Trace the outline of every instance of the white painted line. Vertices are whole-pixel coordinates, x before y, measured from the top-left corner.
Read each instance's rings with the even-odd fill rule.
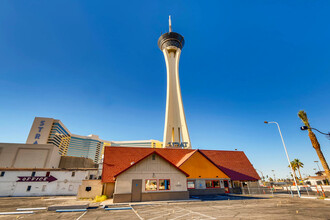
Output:
[[[23,211],[19,212],[0,212],[0,215],[12,215],[27,214],[32,214],[35,212],[31,211]]]
[[[169,220],[174,220],[180,218],[191,214],[192,213],[187,213],[185,214],[184,214],[180,216],[178,216],[174,218],[173,218]]]
[[[18,208],[15,210],[20,211],[26,211],[41,210],[45,210],[48,208],[46,207],[39,207],[37,208]]]
[[[323,200],[330,200],[330,198],[326,198]]]
[[[170,209],[166,210],[167,214],[161,214],[157,212],[157,213],[159,216],[149,219],[149,220],[153,220],[161,218],[164,218],[164,216],[167,216],[175,213],[176,214],[183,211],[187,211],[183,209],[178,211],[176,209],[174,213],[174,210],[168,210]],[[173,211],[170,213],[168,213],[169,211]],[[188,214],[190,214],[189,212]],[[184,215],[186,215],[185,213]]]
[[[310,199],[317,199],[317,197],[306,197],[302,196],[301,198]]]
[[[87,212],[87,209],[83,214],[76,219],[77,220],[78,220],[84,216]]]
[[[207,218],[213,219],[217,219],[211,216],[206,215],[201,213],[192,211],[187,209],[185,209],[179,208],[186,211],[189,211],[191,213],[203,216]]]
[[[129,205],[132,209],[133,211],[137,216],[140,220],[144,220],[137,212],[131,205]]]

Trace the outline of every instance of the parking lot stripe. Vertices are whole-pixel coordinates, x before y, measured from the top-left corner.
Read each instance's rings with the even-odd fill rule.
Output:
[[[191,214],[192,213],[187,213],[185,214],[184,214],[180,216],[178,216],[174,218],[173,218],[169,220],[174,220],[180,218]]]
[[[76,219],[77,220],[78,220],[84,216],[87,212],[87,209],[83,214]]]
[[[46,207],[39,207],[37,208],[18,208],[15,210],[20,211],[26,211],[41,210],[45,210],[48,208]]]
[[[186,210],[190,212],[191,213],[197,214],[211,219],[217,219],[211,216],[206,215],[198,212],[190,211],[192,210],[183,209],[181,210]]]
[[[140,220],[144,220],[143,219],[131,205],[129,205],[132,209],[133,211],[137,216]]]
[[[0,215],[12,215],[27,214],[32,214],[35,212],[31,211],[22,211],[18,212],[0,212]]]

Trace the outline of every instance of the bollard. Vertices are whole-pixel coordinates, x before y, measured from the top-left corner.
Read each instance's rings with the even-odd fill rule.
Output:
[[[322,185],[320,185],[322,192],[324,199],[325,197],[325,195]]]

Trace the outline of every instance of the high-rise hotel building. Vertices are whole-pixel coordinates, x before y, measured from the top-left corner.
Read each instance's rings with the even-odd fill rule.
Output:
[[[115,146],[136,147],[162,148],[162,142],[155,140],[124,141],[108,141],[100,139],[99,136],[93,134],[86,136],[77,135],[70,132],[61,121],[57,119],[40,117],[35,117],[33,124],[26,142],[28,144],[52,144],[58,147],[61,155],[66,156],[71,156],[91,158],[94,162],[98,163],[102,158],[104,151],[104,146]]]

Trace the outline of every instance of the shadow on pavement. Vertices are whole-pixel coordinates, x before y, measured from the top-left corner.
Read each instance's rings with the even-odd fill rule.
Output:
[[[259,199],[266,199],[261,197],[248,196],[230,195],[203,195],[201,196],[190,196],[191,199],[199,199],[203,201],[209,201],[226,200],[242,200]]]

